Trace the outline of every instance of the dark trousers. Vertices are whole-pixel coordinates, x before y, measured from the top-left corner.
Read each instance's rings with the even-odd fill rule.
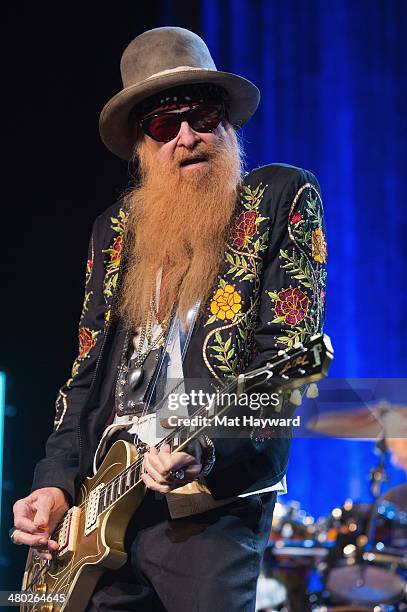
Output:
[[[269,535],[276,494],[272,492],[242,498],[222,507],[181,519],[171,520],[166,500],[162,495],[148,491],[145,500],[132,519],[126,534],[126,547],[129,557],[125,565],[118,570],[105,572],[97,585],[86,612],[106,611],[161,612],[253,612],[255,608],[256,585],[262,557]]]

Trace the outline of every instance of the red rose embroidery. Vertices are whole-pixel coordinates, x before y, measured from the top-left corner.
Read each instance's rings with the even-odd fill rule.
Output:
[[[308,309],[309,299],[299,288],[282,289],[278,294],[278,300],[274,308],[275,314],[279,317],[283,317],[285,322],[286,323],[292,326],[296,325],[306,317]]]
[[[297,212],[293,214],[290,220],[290,223],[294,225],[298,224],[301,220],[302,218],[300,213],[298,212]]]
[[[86,283],[88,283],[90,279],[92,273],[93,265],[94,260],[92,255],[92,257],[88,259],[86,267]]]
[[[119,235],[114,241],[110,250],[111,258],[111,262],[115,262],[120,259],[122,250],[122,239],[123,241],[122,235]]]
[[[81,360],[86,358],[90,351],[96,344],[96,340],[97,332],[92,332],[88,327],[82,327],[79,331],[79,359]]]
[[[236,222],[234,232],[233,246],[240,248],[245,248],[248,244],[251,238],[257,231],[257,226],[256,222],[257,218],[257,211],[245,211],[240,214]]]

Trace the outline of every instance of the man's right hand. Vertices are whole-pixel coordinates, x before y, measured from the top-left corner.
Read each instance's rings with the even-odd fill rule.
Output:
[[[58,546],[56,541],[49,538],[58,523],[69,508],[65,495],[62,489],[55,487],[45,487],[33,491],[30,495],[15,502],[13,507],[14,517],[14,524],[15,530],[13,536],[15,542],[31,546],[40,557],[44,559],[52,559],[51,552],[57,550]]]

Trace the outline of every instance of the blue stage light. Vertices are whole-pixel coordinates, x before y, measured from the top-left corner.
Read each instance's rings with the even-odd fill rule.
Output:
[[[0,525],[1,523],[2,500],[3,478],[3,460],[4,438],[4,432],[5,410],[5,400],[6,378],[5,374],[2,372],[0,372]]]

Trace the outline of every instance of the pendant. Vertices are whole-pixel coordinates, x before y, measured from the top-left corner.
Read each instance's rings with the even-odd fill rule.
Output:
[[[142,366],[132,369],[130,369],[128,373],[128,383],[132,391],[135,391],[141,384],[143,380],[144,375],[144,371]]]

